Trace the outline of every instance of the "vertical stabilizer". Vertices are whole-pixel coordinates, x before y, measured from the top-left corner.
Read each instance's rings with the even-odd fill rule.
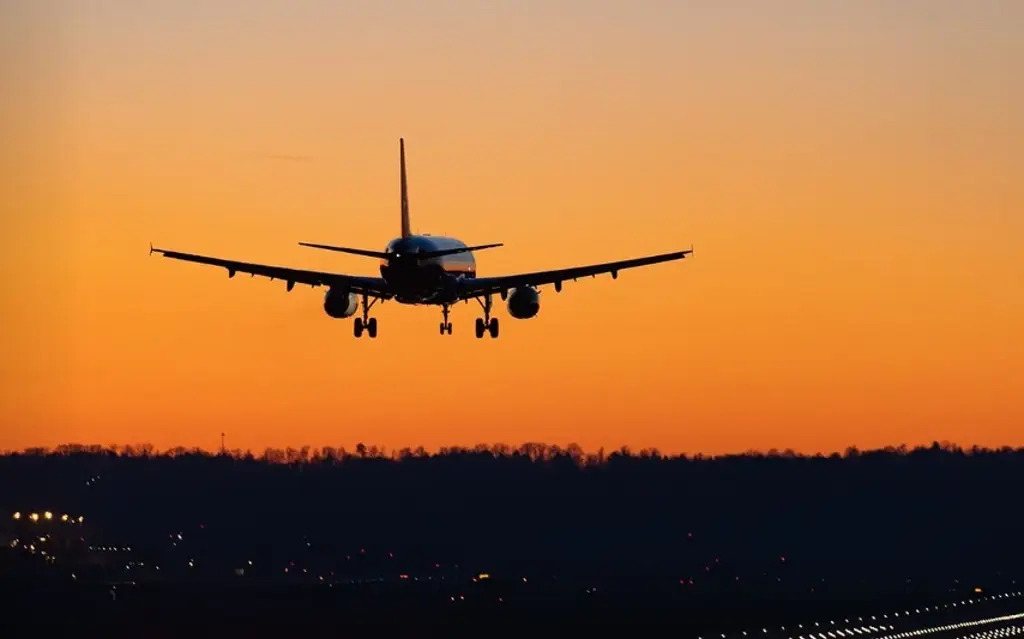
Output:
[[[401,234],[402,238],[411,236],[409,210],[408,193],[404,144],[404,139],[400,138],[400,162],[401,196]]]

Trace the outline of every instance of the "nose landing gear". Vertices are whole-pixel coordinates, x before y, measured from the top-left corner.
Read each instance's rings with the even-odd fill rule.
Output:
[[[442,335],[446,334],[451,335],[452,333],[452,325],[449,320],[450,309],[448,304],[442,305],[443,320],[440,326],[440,334]]]

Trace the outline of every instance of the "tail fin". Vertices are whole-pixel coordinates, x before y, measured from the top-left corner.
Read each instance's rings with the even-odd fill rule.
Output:
[[[403,238],[411,235],[409,211],[408,192],[406,172],[406,166],[404,144],[404,139],[400,138],[400,163],[401,185],[401,235]]]

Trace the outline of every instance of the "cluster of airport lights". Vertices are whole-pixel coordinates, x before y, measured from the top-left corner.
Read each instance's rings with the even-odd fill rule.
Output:
[[[25,518],[35,523],[41,521],[50,521],[56,519],[54,513],[50,511],[44,511],[42,514],[35,512],[24,515],[19,511],[15,511],[12,517],[15,520],[21,520]],[[59,516],[59,521],[66,523],[84,523],[84,517],[80,516],[75,517],[65,513]]]
[[[935,612],[983,602],[1024,596],[1024,590],[1002,594],[963,600],[959,602],[913,609],[891,614],[874,615],[867,618],[857,617],[855,623],[849,618],[844,619],[842,624],[834,620],[804,624],[797,624],[795,634],[791,634],[786,639],[837,639],[859,637],[871,635],[876,639],[904,639],[934,633],[961,629],[974,626],[1018,619],[1024,619],[1024,613],[920,629],[895,632],[896,628],[889,621],[901,620],[924,613]],[[737,639],[741,637],[755,637],[774,633],[768,628],[762,628],[758,631],[744,631],[737,633],[721,633],[717,637],[709,635],[708,639]],[[996,636],[989,633],[981,633],[977,639],[985,639]],[[787,632],[787,626],[781,626],[780,631]],[[794,630],[790,625],[790,633]],[[889,634],[876,634],[885,632]]]
[[[1024,627],[1020,626],[1011,626],[993,630],[989,630],[981,632],[977,632],[967,636],[965,639],[997,639],[1003,637],[1014,636],[1024,632]]]

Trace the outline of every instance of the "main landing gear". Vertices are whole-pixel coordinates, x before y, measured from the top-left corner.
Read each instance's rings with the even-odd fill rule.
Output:
[[[483,300],[477,299],[484,311],[484,318],[476,318],[476,338],[482,338],[485,333],[489,333],[492,338],[497,338],[499,334],[499,323],[497,318],[490,317],[492,307],[491,296],[486,295]],[[446,304],[442,305],[443,320],[439,326],[439,331],[441,335],[452,335],[452,325],[449,320],[450,306]]]
[[[482,338],[485,332],[488,332],[493,339],[499,337],[499,326],[498,319],[490,317],[492,306],[492,298],[490,294],[487,294],[482,302],[478,297],[477,299],[484,311],[484,317],[476,319],[475,329],[477,339]]]
[[[452,325],[449,319],[450,307],[446,304],[442,305],[443,320],[440,324],[440,334],[443,335],[447,334],[450,335],[452,334]]]
[[[357,338],[361,337],[365,329],[371,339],[377,337],[377,319],[368,317],[370,308],[377,302],[376,297],[373,301],[369,301],[367,294],[362,294],[362,318],[356,318],[354,322],[354,336]]]

